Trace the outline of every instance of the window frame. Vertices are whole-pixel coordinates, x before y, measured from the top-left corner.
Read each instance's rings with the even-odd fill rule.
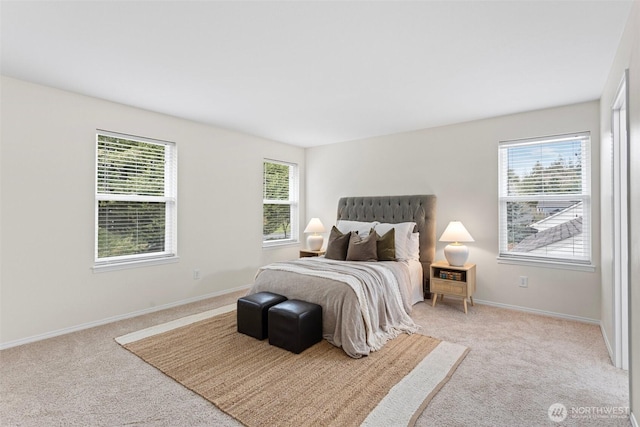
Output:
[[[178,209],[177,186],[178,153],[176,143],[168,141],[97,129],[95,143],[95,194],[94,211],[95,215],[94,234],[94,263],[93,268],[94,272],[107,271],[135,267],[170,263],[178,261],[177,244],[177,215]],[[140,202],[160,202],[165,204],[165,225],[164,250],[160,251],[138,254],[132,254],[104,257],[99,257],[99,229],[100,217],[99,206],[101,201]],[[122,140],[163,146],[165,150],[164,157],[165,161],[163,179],[164,184],[163,195],[159,196],[131,194],[127,193],[105,193],[99,191],[100,169],[99,149],[101,136],[120,139]]]
[[[300,243],[299,234],[299,166],[295,163],[272,159],[264,158],[262,164],[263,169],[262,174],[263,183],[262,188],[263,199],[262,204],[262,220],[264,224],[264,216],[265,212],[264,207],[267,204],[285,204],[290,206],[290,232],[289,237],[285,239],[269,240],[264,240],[264,228],[262,238],[262,248],[269,248],[290,245],[296,245]],[[277,164],[289,167],[289,200],[283,200],[265,199],[265,163]]]
[[[498,254],[497,259],[499,263],[539,266],[587,271],[596,271],[593,262],[593,224],[591,175],[592,171],[591,152],[591,135],[589,131],[566,134],[554,135],[543,137],[503,141],[499,141],[498,152]],[[508,232],[509,224],[507,202],[525,202],[539,202],[549,201],[558,202],[577,202],[582,203],[582,238],[585,256],[576,258],[555,256],[547,256],[543,254],[527,255],[521,252],[513,252],[508,249]],[[581,145],[581,192],[554,193],[550,194],[508,195],[508,170],[509,166],[507,153],[509,148],[529,146],[543,146],[549,144],[553,144],[580,139]],[[532,162],[537,159],[532,156]]]

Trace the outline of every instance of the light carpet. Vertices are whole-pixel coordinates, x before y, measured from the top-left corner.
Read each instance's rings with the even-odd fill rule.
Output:
[[[403,334],[386,344],[381,350],[361,359],[352,359],[341,350],[324,341],[297,355],[236,332],[235,304],[118,337],[116,341],[151,365],[209,401],[247,426],[276,425],[282,426],[321,425],[365,425],[369,426],[412,425],[431,399],[448,380],[468,352],[466,347],[417,334],[409,335]]]

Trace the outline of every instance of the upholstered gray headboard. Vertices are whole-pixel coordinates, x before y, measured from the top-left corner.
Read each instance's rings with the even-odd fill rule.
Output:
[[[377,221],[387,223],[416,222],[415,232],[420,232],[420,260],[422,264],[425,287],[425,295],[429,297],[429,268],[435,257],[436,235],[436,195],[405,195],[402,196],[343,197],[338,201],[337,220],[368,221]]]

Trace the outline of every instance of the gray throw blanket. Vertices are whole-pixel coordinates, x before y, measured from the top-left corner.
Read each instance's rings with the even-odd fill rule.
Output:
[[[350,262],[330,260],[323,258],[305,258],[293,261],[274,263],[261,268],[256,275],[256,281],[250,293],[262,291],[269,291],[318,304],[323,307],[323,334],[332,344],[343,347],[346,353],[353,357],[359,357],[380,349],[389,340],[403,332],[410,333],[417,331],[417,327],[408,314],[411,309],[408,287],[409,280],[407,266],[398,262]]]

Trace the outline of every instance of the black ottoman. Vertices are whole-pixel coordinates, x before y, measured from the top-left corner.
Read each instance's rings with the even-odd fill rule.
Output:
[[[322,340],[322,307],[319,305],[299,300],[292,299],[273,306],[268,311],[268,328],[269,344],[285,349],[294,353],[298,354],[314,344]]]
[[[288,299],[284,296],[268,292],[261,292],[239,298],[237,302],[237,328],[238,332],[248,335],[261,340],[266,339],[268,331],[267,324],[269,308]]]

